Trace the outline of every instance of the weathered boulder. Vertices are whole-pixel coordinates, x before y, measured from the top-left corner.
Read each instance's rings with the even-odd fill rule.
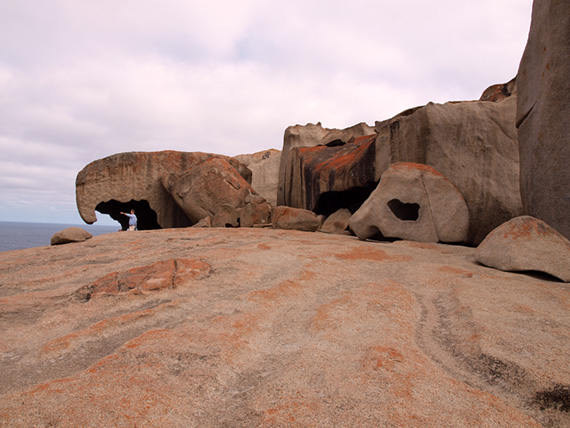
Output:
[[[432,166],[457,186],[469,207],[470,223],[467,242],[473,245],[479,244],[492,229],[522,213],[522,206],[519,188],[519,158],[516,127],[515,129],[516,96],[512,95],[501,101],[493,102],[488,101],[454,102],[443,104],[430,103],[425,106],[406,111],[389,120],[377,123],[375,174],[377,181],[392,162],[414,162]]]
[[[352,215],[351,211],[346,208],[342,208],[329,216],[324,222],[320,230],[321,231],[327,233],[338,234],[342,234],[348,229],[350,219]]]
[[[364,202],[376,185],[375,176],[375,135],[356,138],[351,143],[335,146],[298,147],[291,150],[289,154],[288,175],[291,179],[285,184],[285,203],[289,206],[314,211],[320,214],[329,215],[341,208],[349,208],[353,212]]]
[[[93,237],[90,233],[81,228],[77,227],[69,227],[58,232],[54,234],[51,238],[51,245],[58,245],[76,242],[82,242]]]
[[[520,154],[521,193],[524,213],[542,219],[570,239],[570,123],[568,119],[570,115],[570,2],[563,0],[535,0],[533,5],[532,20],[528,41],[518,71],[518,103],[517,120]]]
[[[233,206],[229,205],[222,205],[217,211],[213,218],[211,223],[212,227],[240,227],[240,214],[238,209]]]
[[[272,214],[272,228],[277,229],[296,230],[314,232],[321,226],[321,219],[314,213],[312,211],[284,206],[274,207]]]
[[[379,232],[385,237],[396,238],[425,242],[460,242],[466,240],[469,223],[469,213],[465,202],[460,192],[448,179],[429,166],[411,163],[396,163],[384,172],[378,186],[362,206],[350,219],[350,227],[359,239],[366,239],[375,235]]]
[[[162,178],[162,183],[164,187],[187,216],[193,224],[208,216],[215,216],[222,206],[227,205],[237,210],[245,204],[245,197],[255,192],[249,184],[227,160],[217,157],[211,157],[196,165],[184,174],[171,174]]]
[[[505,271],[536,271],[545,272],[558,278],[565,282],[570,282],[570,241],[546,223],[531,216],[520,216],[509,221],[492,231],[478,247],[475,253],[476,260],[484,265]]]
[[[286,205],[291,206],[291,194],[294,190],[298,182],[298,174],[303,174],[299,171],[290,167],[291,160],[290,157],[292,149],[302,147],[312,147],[328,144],[332,146],[342,145],[355,139],[366,135],[370,135],[374,133],[374,129],[364,123],[360,123],[343,130],[322,128],[320,121],[317,125],[311,124],[290,126],[285,130],[279,170],[279,182],[277,200],[277,205]],[[307,208],[304,206],[299,206],[299,208]]]
[[[245,205],[239,210],[240,224],[241,227],[251,227],[255,225],[266,225],[271,223],[271,206],[261,195],[250,194],[244,199]]]
[[[171,174],[184,174],[205,160],[214,157],[225,160],[236,169],[246,181],[251,180],[251,171],[234,159],[224,156],[195,152],[159,151],[161,152],[133,152],[116,154],[90,163],[78,173],[76,181],[76,202],[80,214],[85,223],[92,224],[97,220],[95,211],[108,214],[117,221],[128,222],[128,218],[120,215],[120,211],[127,211],[132,208],[136,209],[139,229],[185,227],[192,224],[184,212],[174,201],[160,181]]]
[[[279,180],[279,169],[281,152],[275,149],[271,149],[251,154],[244,154],[233,157],[249,169],[252,174],[251,185],[259,195],[263,196],[264,199],[273,206],[277,206],[277,192]]]

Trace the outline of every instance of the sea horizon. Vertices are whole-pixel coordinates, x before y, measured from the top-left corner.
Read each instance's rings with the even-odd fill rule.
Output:
[[[56,233],[68,227],[79,227],[89,232],[94,236],[116,232],[121,228],[118,222],[116,226],[109,225],[62,223],[48,223],[17,221],[8,221],[0,220],[0,252],[46,246],[50,246],[51,237]]]

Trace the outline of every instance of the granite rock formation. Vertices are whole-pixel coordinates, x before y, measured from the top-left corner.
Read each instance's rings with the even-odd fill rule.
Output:
[[[444,104],[430,104],[408,110],[388,120],[376,123],[376,136],[373,142],[365,138],[346,143],[339,139],[340,145],[318,147],[318,137],[326,132],[314,125],[293,128],[300,135],[310,135],[310,137],[296,139],[297,148],[284,144],[281,161],[278,203],[316,211],[328,215],[356,200],[357,209],[375,187],[384,171],[392,164],[398,162],[411,162],[429,165],[439,171],[457,186],[469,207],[470,221],[467,243],[478,245],[491,230],[508,220],[521,214],[522,208],[519,186],[519,157],[516,126],[516,85],[513,81],[487,90],[482,97],[485,101],[452,102]],[[353,146],[355,157],[351,160],[340,153],[350,151]],[[338,179],[333,174],[340,169],[342,173]],[[328,164],[329,170],[317,171]]]
[[[277,198],[277,205],[291,205],[291,194],[294,185],[290,181],[295,180],[294,175],[289,166],[291,162],[290,153],[292,149],[304,147],[313,147],[321,145],[341,145],[347,142],[351,142],[355,138],[373,134],[375,130],[364,123],[360,123],[343,130],[323,128],[320,122],[315,125],[310,123],[304,126],[298,125],[288,127],[284,132],[283,147],[281,153],[279,172],[279,182]],[[307,208],[303,206],[297,208]]]
[[[517,119],[520,153],[521,191],[524,213],[541,219],[570,239],[570,123],[568,119],[570,115],[570,3],[563,0],[535,0],[533,5],[532,20],[528,41],[518,70],[518,104]]]
[[[479,244],[491,230],[508,220],[521,214],[522,207],[519,188],[519,162],[517,136],[515,125],[516,99],[514,95],[498,102],[480,101],[438,104],[430,103],[423,107],[405,112],[392,119],[377,124],[378,137],[376,141],[376,172],[378,177],[394,162],[414,162],[432,166],[456,185],[464,198],[469,209],[470,224],[467,242],[473,245]]]
[[[69,227],[58,232],[54,234],[51,238],[51,245],[58,245],[76,242],[82,242],[93,237],[92,234],[79,227]]]
[[[350,236],[278,230],[269,228],[209,229],[182,228],[101,235],[77,244],[0,252],[0,374],[0,425],[8,427],[109,427],[132,426],[181,427],[360,427],[529,428],[570,426],[570,328],[569,287],[551,277],[502,272],[479,265],[473,260],[475,249],[461,246],[400,241],[393,243],[362,241]]]
[[[256,193],[249,184],[227,160],[217,157],[211,157],[190,168],[188,172],[170,174],[161,178],[162,184],[177,204],[184,212],[193,224],[208,216],[214,217],[223,206],[228,206],[236,210],[244,206],[246,196]]]
[[[281,152],[275,149],[271,149],[251,154],[244,154],[233,157],[252,172],[251,185],[259,195],[260,195],[272,206],[277,206],[277,194],[279,179],[279,171]]]
[[[505,271],[538,271],[550,274],[566,282],[570,282],[570,241],[543,221],[530,216],[520,216],[509,221],[492,231],[478,247],[475,256],[476,260],[484,265]]]
[[[234,159],[223,156],[196,152],[192,153],[171,151],[161,152],[133,152],[116,154],[90,163],[78,173],[76,181],[76,202],[80,214],[85,223],[92,224],[97,220],[95,211],[108,214],[126,229],[128,218],[120,215],[120,211],[129,211],[132,207],[136,210],[138,221],[138,228],[142,230],[147,229],[191,226],[192,222],[178,205],[174,201],[160,181],[172,174],[182,175],[209,158],[223,159],[233,166],[246,181],[251,181],[251,171]]]
[[[375,156],[375,135],[356,138],[347,144],[331,146],[299,147],[290,150],[286,176],[290,177],[284,185],[284,195],[285,205],[310,210],[327,216],[342,208],[347,208],[354,212],[366,199],[376,186],[374,162]]]
[[[469,213],[464,199],[455,186],[446,178],[434,169],[428,166],[414,163],[396,163],[385,171],[378,186],[360,208],[350,219],[350,227],[359,239],[367,239],[380,232],[384,237],[405,239],[422,242],[462,242],[466,241],[469,224]]]

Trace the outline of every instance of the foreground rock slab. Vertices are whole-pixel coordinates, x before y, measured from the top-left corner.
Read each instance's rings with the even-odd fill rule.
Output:
[[[0,253],[0,374],[0,425],[14,427],[45,426],[276,427],[513,427],[570,426],[570,414],[563,409],[570,383],[570,290],[566,284],[543,277],[497,271],[475,263],[474,248],[402,241],[396,243],[362,242],[355,237],[270,229],[208,229],[188,228],[102,235],[81,243]],[[96,285],[116,291],[79,299],[78,291]],[[124,292],[115,286],[109,275],[125,284]]]
[[[478,247],[475,254],[476,260],[485,265],[505,271],[529,271],[533,270],[548,273],[566,282],[570,282],[570,241],[543,221],[530,216],[521,216],[507,222],[492,231]]]

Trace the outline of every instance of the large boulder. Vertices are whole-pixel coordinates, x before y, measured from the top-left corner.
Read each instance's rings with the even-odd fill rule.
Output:
[[[182,227],[190,226],[192,222],[178,205],[174,201],[160,181],[171,174],[184,174],[207,159],[214,157],[224,159],[237,170],[246,181],[251,180],[251,171],[234,159],[228,157],[196,152],[159,151],[161,152],[132,152],[116,154],[90,163],[78,173],[76,181],[76,202],[81,217],[86,223],[91,224],[97,221],[95,211],[108,214],[117,221],[128,222],[128,218],[119,214],[123,211],[128,211],[132,208],[136,209],[139,229]]]
[[[469,223],[469,213],[462,195],[451,182],[438,172],[429,166],[411,163],[395,163],[383,174],[378,186],[362,206],[350,219],[350,227],[359,239],[368,239],[379,232],[385,237],[425,242],[461,242],[466,240]]]
[[[277,206],[277,193],[279,178],[279,169],[281,152],[275,149],[271,149],[251,154],[244,154],[233,157],[249,169],[252,174],[251,184],[257,193],[262,196],[267,202],[273,206]]]
[[[289,126],[285,131],[279,170],[279,182],[277,198],[277,205],[291,205],[291,193],[295,191],[296,184],[292,181],[298,181],[298,177],[299,171],[290,167],[291,160],[290,158],[292,149],[303,147],[313,147],[321,145],[337,146],[350,142],[359,137],[374,134],[374,129],[364,123],[360,123],[342,130],[323,128],[320,122],[315,125],[313,124]]]
[[[245,198],[255,192],[250,185],[227,160],[217,157],[210,157],[192,168],[186,174],[171,174],[162,178],[162,183],[164,187],[188,217],[193,224],[208,216],[214,217],[221,208],[226,205],[238,209],[245,205]]]
[[[570,241],[544,222],[531,216],[520,216],[509,221],[492,231],[478,247],[475,253],[476,260],[484,265],[505,271],[536,271],[545,272],[566,282],[570,282]]]
[[[522,213],[522,206],[519,188],[519,156],[515,124],[516,94],[499,101],[452,102],[444,104],[429,103],[425,106],[406,111],[389,120],[377,123],[375,172],[377,181],[390,164],[398,162],[414,162],[432,166],[456,185],[466,201],[469,211],[470,223],[467,242],[473,245],[479,244],[492,229]]]
[[[348,144],[328,146],[302,147],[292,149],[289,154],[289,161],[287,175],[290,179],[285,185],[285,205],[310,210],[327,216],[341,208],[351,208],[353,212],[361,205],[375,187],[375,135],[355,138]],[[359,193],[357,189],[369,189]],[[353,195],[362,195],[360,199]],[[329,196],[332,192],[336,192],[333,196]]]
[[[525,214],[540,218],[570,239],[570,123],[568,119],[570,115],[570,3],[565,0],[534,0],[532,19],[528,41],[518,70],[518,103],[517,120],[520,149],[521,196]]]
[[[54,234],[51,238],[50,245],[58,245],[76,242],[82,242],[93,237],[90,233],[79,227],[69,227],[58,232]]]

